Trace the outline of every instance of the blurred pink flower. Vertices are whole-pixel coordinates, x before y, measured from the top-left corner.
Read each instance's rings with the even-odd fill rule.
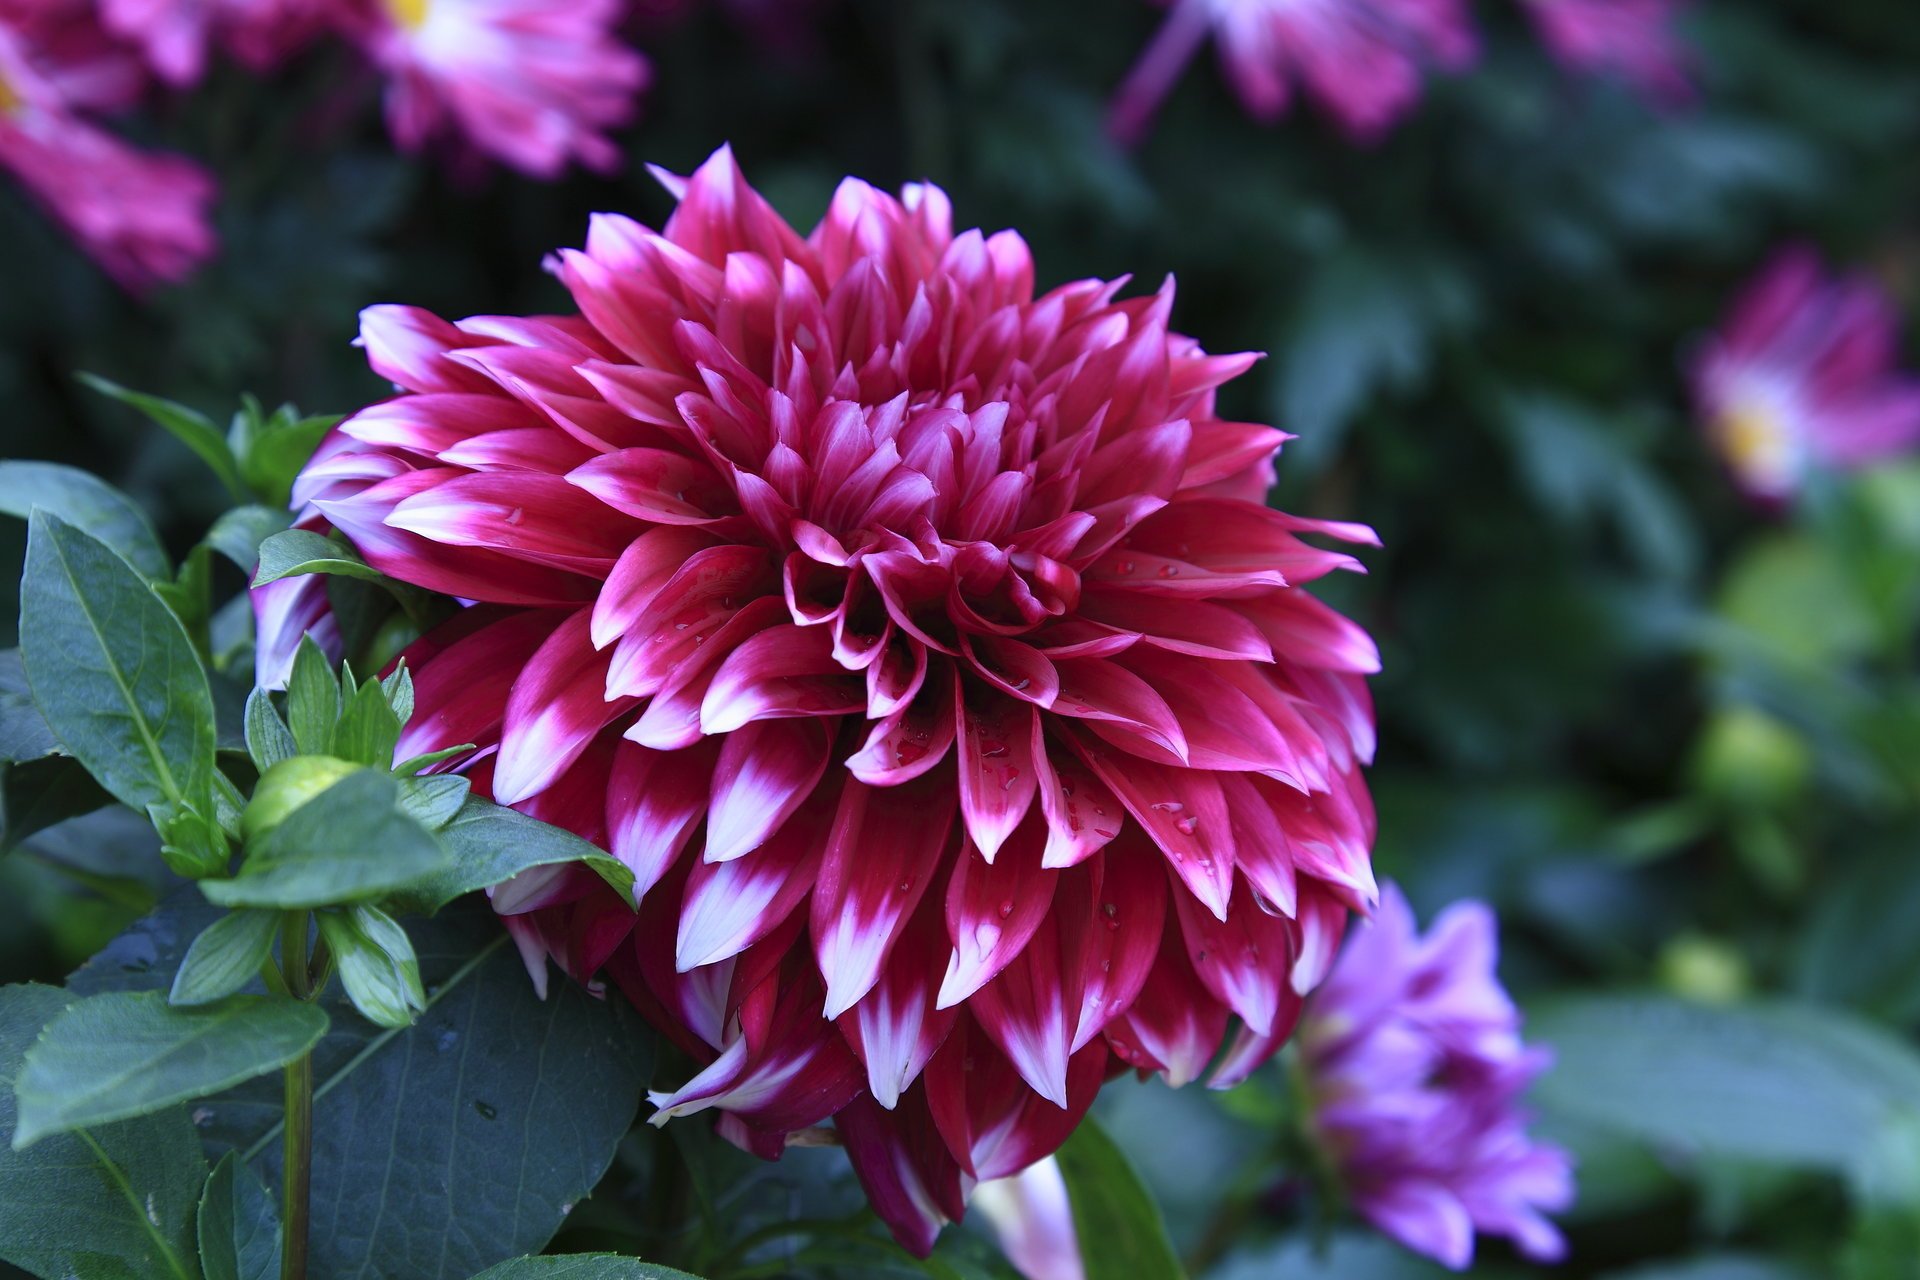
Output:
[[[142,152],[80,116],[80,110],[121,107],[139,90],[139,68],[89,22],[64,13],[58,3],[34,11],[25,5],[0,5],[0,167],[12,172],[40,205],[119,283],[134,290],[185,277],[217,247],[207,216],[216,187],[199,165],[180,157]]]
[[[1085,1272],[1066,1183],[1056,1158],[1049,1156],[1012,1177],[984,1182],[975,1191],[973,1207],[986,1218],[1000,1242],[1006,1257],[1027,1280],[1084,1280]]]
[[[1475,61],[1479,44],[1463,0],[1175,0],[1170,15],[1115,97],[1109,124],[1114,136],[1129,143],[1143,136],[1156,111],[1210,30],[1215,37],[1226,76],[1248,112],[1262,122],[1284,116],[1297,89],[1316,101],[1354,140],[1369,144],[1383,137],[1418,102],[1426,69],[1461,70]]]
[[[212,47],[225,47],[255,71],[267,69],[318,34],[329,6],[326,0],[99,0],[103,22],[112,32],[139,47],[157,76],[175,86],[192,85],[203,77]]]
[[[1657,102],[1682,102],[1692,94],[1684,47],[1674,23],[1686,0],[1524,0],[1524,7],[1545,46],[1564,67],[1577,73],[1617,75]]]
[[[1893,304],[1876,284],[1863,276],[1832,278],[1811,250],[1797,246],[1780,252],[1732,305],[1718,334],[1708,341],[1691,366],[1699,418],[1739,485],[1754,498],[1775,503],[1795,494],[1811,468],[1853,469],[1911,449],[1920,441],[1920,380],[1897,369],[1899,321]]]
[[[1564,1255],[1564,1240],[1542,1211],[1568,1208],[1574,1197],[1571,1160],[1564,1151],[1529,1139],[1518,1100],[1531,1080],[1551,1063],[1550,1051],[1521,1043],[1519,1014],[1496,977],[1497,927],[1492,911],[1477,902],[1458,903],[1440,914],[1423,938],[1398,887],[1387,884],[1373,920],[1352,933],[1329,978],[1309,1001],[1298,1030],[1302,1067],[1313,1109],[1312,1132],[1355,1207],[1379,1229],[1412,1249],[1460,1270],[1471,1261],[1475,1231],[1507,1236],[1530,1258],[1553,1261]]]
[[[904,1244],[925,1254],[977,1182],[1013,1175],[1059,1148],[1110,1073],[1126,1066],[1228,1086],[1272,1056],[1331,960],[1349,910],[1371,905],[1373,814],[1360,769],[1373,755],[1370,637],[1302,588],[1355,562],[1302,536],[1372,541],[1364,526],[1294,517],[1263,506],[1283,432],[1218,416],[1214,389],[1250,368],[1252,355],[1211,355],[1170,328],[1173,289],[1119,301],[1120,283],[1084,280],[1036,296],[1030,251],[1016,233],[954,232],[945,193],[915,185],[897,199],[849,178],[809,237],[780,220],[723,149],[690,178],[662,175],[680,203],[662,232],[607,214],[555,264],[581,315],[444,320],[410,307],[370,308],[361,333],[372,366],[403,392],[346,420],[294,493],[387,574],[476,604],[408,650],[418,705],[398,754],[478,743],[463,767],[478,791],[599,842],[634,872],[637,907],[580,867],[539,871],[497,888],[492,901],[544,982],[548,955],[583,982],[603,971],[703,1069],[680,1088],[654,1095],[656,1120],[713,1109],[730,1139],[771,1158],[792,1132],[833,1117],[869,1196]]]
[[[621,152],[604,133],[631,120],[650,73],[646,60],[613,32],[623,9],[617,0],[347,0],[346,28],[388,78],[386,111],[389,127],[402,147],[415,150],[433,140],[451,138],[534,177],[554,179],[573,161],[602,172],[618,165]]]

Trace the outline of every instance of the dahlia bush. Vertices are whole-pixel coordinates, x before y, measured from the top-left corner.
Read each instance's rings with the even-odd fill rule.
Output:
[[[1899,0],[1139,0],[1099,7],[1045,0],[0,0],[0,940],[0,1280],[1438,1280],[1911,1280],[1920,1250],[1920,867],[1920,377],[1911,154],[1920,142],[1920,32]]]

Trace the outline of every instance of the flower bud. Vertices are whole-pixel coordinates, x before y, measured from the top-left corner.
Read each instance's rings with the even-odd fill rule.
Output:
[[[263,774],[242,817],[242,836],[248,843],[263,838],[296,810],[361,767],[350,762],[329,756],[298,756],[277,762]]]

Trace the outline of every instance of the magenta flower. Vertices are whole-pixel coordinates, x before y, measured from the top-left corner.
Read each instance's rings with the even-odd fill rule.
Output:
[[[1085,280],[1036,296],[1029,249],[1016,234],[953,233],[945,194],[917,185],[896,199],[850,179],[806,238],[774,214],[722,150],[689,179],[665,177],[681,202],[662,233],[607,214],[554,263],[581,315],[448,321],[405,307],[373,307],[362,319],[369,361],[403,393],[344,422],[295,495],[393,577],[478,603],[409,651],[419,706],[399,754],[479,743],[466,769],[480,791],[593,839],[633,870],[638,911],[580,868],[534,872],[496,890],[494,901],[543,982],[548,954],[580,981],[603,971],[705,1070],[654,1099],[657,1121],[712,1108],[733,1141],[774,1157],[791,1131],[834,1117],[871,1199],[905,1244],[924,1252],[976,1182],[1016,1174],[1064,1142],[1109,1074],[1127,1065],[1190,1081],[1228,1044],[1212,1082],[1234,1083],[1275,1052],[1331,959],[1348,910],[1371,904],[1372,809],[1359,772],[1375,746],[1365,675],[1378,667],[1370,638],[1301,588],[1353,559],[1300,536],[1372,541],[1365,527],[1293,517],[1261,506],[1282,432],[1218,417],[1213,392],[1255,358],[1211,355],[1168,328],[1173,289],[1119,301],[1120,284]]]
[[[1547,1262],[1564,1256],[1564,1240],[1542,1211],[1566,1209],[1574,1198],[1571,1160],[1563,1150],[1531,1141],[1517,1100],[1529,1082],[1551,1063],[1550,1051],[1521,1043],[1519,1014],[1496,977],[1497,927],[1492,911],[1477,902],[1458,903],[1444,911],[1422,938],[1404,897],[1389,883],[1372,922],[1352,935],[1332,973],[1312,998],[1300,1023],[1301,1062],[1313,1108],[1311,1130],[1356,1208],[1383,1233],[1458,1270],[1470,1263],[1475,1231],[1507,1236],[1529,1257]]]
[[[72,6],[57,2],[46,6],[0,3],[0,167],[11,172],[42,207],[117,281],[133,290],[183,278],[214,251],[216,242],[207,217],[215,186],[203,169],[182,157],[141,152],[85,119],[81,111],[121,107],[140,91],[140,68]]]
[[[324,0],[100,0],[101,19],[112,32],[139,47],[156,74],[173,86],[196,84],[204,74],[211,49],[225,47],[254,70],[266,70],[319,33],[328,8]]]
[[[388,79],[386,114],[390,130],[403,149],[417,149],[436,139],[450,138],[536,178],[555,178],[574,162],[600,171],[615,168],[620,154],[605,132],[629,122],[650,74],[645,58],[617,40],[613,30],[621,14],[620,0],[381,0],[348,0],[343,24]]]
[[[1575,73],[1619,76],[1655,102],[1680,102],[1692,95],[1684,48],[1674,23],[1686,0],[1524,0],[1523,6],[1545,46],[1564,67]]]
[[[1475,61],[1479,45],[1463,0],[1175,0],[1170,15],[1117,94],[1109,123],[1114,136],[1128,143],[1143,136],[1155,112],[1209,32],[1215,36],[1225,74],[1247,112],[1265,123],[1284,116],[1297,90],[1314,100],[1357,142],[1377,142],[1417,104],[1427,69],[1461,70]]]
[[[1795,247],[1779,253],[1735,302],[1717,333],[1691,365],[1694,394],[1700,420],[1741,488],[1763,503],[1790,499],[1812,468],[1853,469],[1912,448],[1920,438],[1920,380],[1897,369],[1898,319],[1890,299],[1866,277],[1830,278],[1812,250]]]
[[[1085,1272],[1067,1186],[1058,1162],[1050,1156],[1011,1177],[983,1183],[976,1190],[971,1206],[988,1220],[1008,1260],[1028,1280],[1084,1280]]]

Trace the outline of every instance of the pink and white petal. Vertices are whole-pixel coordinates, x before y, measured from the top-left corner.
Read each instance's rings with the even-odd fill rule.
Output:
[[[1022,951],[1051,909],[1057,872],[1042,866],[1045,825],[1030,820],[1017,828],[991,864],[963,842],[946,889],[945,934],[953,940],[938,994],[938,1006],[944,1010],[965,1000],[990,981]]]
[[[833,805],[833,794],[817,794],[750,856],[719,863],[696,860],[690,871],[677,924],[675,967],[681,972],[722,962],[745,951],[789,919],[813,887],[825,847]]]
[[[1030,807],[1037,791],[1037,777],[1032,759],[1034,718],[1039,714],[1032,706],[982,688],[962,677],[955,686],[955,712],[958,723],[959,799],[967,834],[983,857],[992,862],[1003,842],[1021,822]]]
[[[714,749],[703,745],[685,750],[658,751],[624,741],[617,747],[605,801],[610,852],[635,873],[634,900],[641,901],[678,859],[708,807],[710,781],[714,767]]]
[[[810,795],[827,769],[829,734],[819,720],[757,720],[725,735],[712,778],[704,862],[729,862],[760,847]]]
[[[759,719],[836,716],[859,713],[867,703],[859,681],[846,673],[833,658],[831,636],[819,629],[787,625],[767,628],[739,644],[717,670],[701,704],[700,729],[706,734],[726,734]]]
[[[820,972],[827,984],[825,1017],[837,1018],[873,989],[902,928],[931,882],[950,845],[952,796],[942,783],[926,779],[880,789],[849,779],[842,793],[812,899],[811,931]],[[874,850],[887,850],[886,857],[874,857]]]
[[[604,695],[608,658],[595,652],[589,639],[590,610],[582,609],[564,621],[527,661],[514,682],[506,704],[494,780],[495,798],[501,804],[516,805],[546,789],[578,758],[601,729],[633,708],[635,700],[608,701]]]
[[[940,922],[941,894],[925,894],[872,989],[836,1021],[842,1033],[867,1070],[867,1089],[875,1101],[890,1111],[895,1109],[903,1093],[913,1084],[953,1026],[959,1012],[935,1001],[940,972],[947,951]]]

